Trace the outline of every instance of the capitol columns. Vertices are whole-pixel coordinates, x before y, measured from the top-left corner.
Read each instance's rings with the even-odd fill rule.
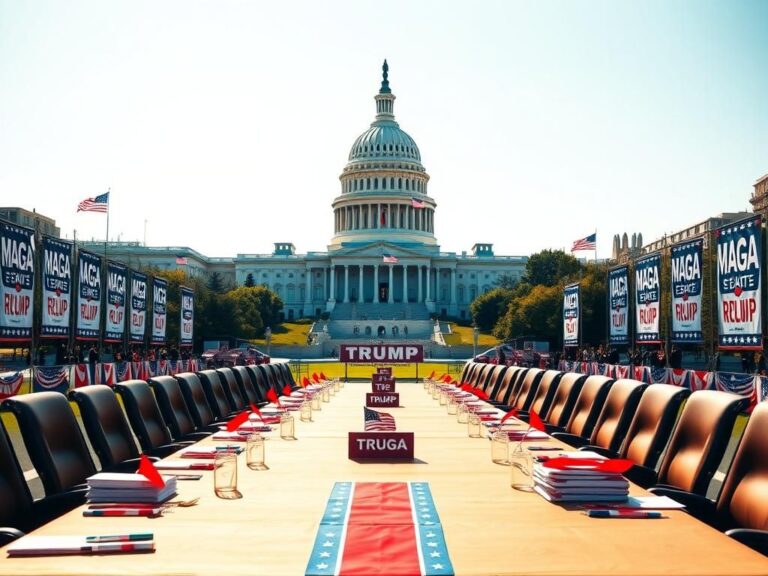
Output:
[[[304,304],[305,312],[305,317],[313,314],[312,306],[313,298],[312,273],[312,268],[310,263],[307,263],[306,268],[306,283]]]
[[[364,272],[364,264],[360,264],[358,268],[359,272],[359,278],[358,276],[359,283],[359,287],[358,291],[357,300],[360,304],[365,302],[363,290],[364,290],[363,280]]]
[[[344,266],[344,289],[343,302],[348,304],[349,300],[349,267],[346,263]]]
[[[326,309],[328,312],[332,312],[335,306],[336,301],[335,296],[335,267],[332,263],[329,267],[330,275],[330,281],[329,300],[328,298]]]
[[[403,303],[408,303],[408,276],[407,278],[408,270],[408,265],[404,263],[402,267],[403,273],[403,300],[402,298]]]
[[[388,296],[387,302],[391,304],[394,302],[393,275],[394,266],[391,264],[388,265],[389,271]]]
[[[375,263],[373,267],[374,269],[374,277],[373,298],[373,303],[379,303],[379,264]]]
[[[458,315],[457,299],[456,294],[456,270],[455,266],[450,269],[450,295],[449,314],[454,316]]]

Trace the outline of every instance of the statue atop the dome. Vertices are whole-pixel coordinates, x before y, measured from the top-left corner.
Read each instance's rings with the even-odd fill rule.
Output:
[[[385,58],[382,68],[383,74],[383,79],[381,84],[380,93],[385,94],[391,93],[391,90],[389,86],[388,77],[388,71],[389,67],[387,62]]]

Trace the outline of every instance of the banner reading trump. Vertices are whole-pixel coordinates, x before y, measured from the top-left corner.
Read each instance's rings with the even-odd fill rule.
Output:
[[[762,349],[761,280],[762,252],[762,223],[759,215],[750,219],[730,224],[715,231],[717,250],[717,288],[719,329],[718,334],[719,349]]]
[[[129,333],[131,342],[143,342],[146,334],[146,321],[147,299],[148,280],[146,275],[135,271],[131,271],[130,321]]]
[[[43,235],[42,240],[43,258],[42,281],[42,320],[40,334],[42,338],[68,338],[70,334],[70,325],[72,294],[72,270],[71,263],[73,243],[49,237]]]
[[[635,265],[635,305],[636,327],[636,343],[641,344],[660,344],[659,324],[660,320],[660,254],[656,253],[638,260]]]
[[[672,320],[671,341],[681,343],[699,343],[703,341],[702,324],[702,253],[703,239],[697,239],[692,241],[675,245],[671,249],[671,294]]]
[[[181,299],[180,316],[180,346],[191,346],[193,343],[194,306],[194,292],[190,289],[182,286],[180,289]]]
[[[609,343],[613,345],[628,345],[629,341],[628,318],[629,314],[628,287],[628,267],[624,265],[609,270],[608,275],[608,294],[609,316],[610,323],[609,332]]]
[[[160,278],[153,278],[153,315],[152,336],[151,340],[153,345],[164,345],[166,341],[167,300],[167,281]]]
[[[565,286],[563,300],[563,346],[579,346],[579,329],[580,299],[579,284],[574,284]]]
[[[125,323],[127,289],[127,268],[123,265],[117,262],[107,261],[107,283],[106,302],[107,312],[105,316],[105,327],[104,342],[121,342],[123,338]]]
[[[0,293],[2,300],[2,307],[0,307],[0,340],[9,341],[27,341],[32,337],[35,246],[34,231],[28,228],[5,222],[0,222]]]
[[[78,305],[76,329],[76,338],[80,340],[97,340],[99,336],[101,297],[101,257],[81,250],[78,255]]]

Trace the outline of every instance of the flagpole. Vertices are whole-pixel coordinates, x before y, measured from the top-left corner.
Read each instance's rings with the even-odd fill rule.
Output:
[[[108,311],[108,306],[103,289],[106,284],[105,280],[107,277],[107,250],[109,235],[109,206],[111,187],[109,187],[107,193],[106,228],[106,233],[104,243],[104,261],[101,270],[102,285],[101,302],[101,315],[98,333],[99,334],[98,343],[99,358],[103,363],[104,345],[104,332],[103,328],[105,324]]]
[[[595,241],[594,258],[595,264],[597,264],[597,256],[596,231],[596,227],[594,233],[595,237]]]

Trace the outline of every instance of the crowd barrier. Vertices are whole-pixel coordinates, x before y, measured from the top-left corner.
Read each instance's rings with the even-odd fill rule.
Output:
[[[560,371],[575,372],[590,375],[603,375],[613,378],[629,378],[648,383],[659,383],[670,384],[685,387],[693,391],[705,389],[719,390],[735,393],[750,399],[750,412],[757,402],[761,402],[768,398],[768,377],[757,374],[751,374],[724,372],[714,372],[682,369],[664,368],[657,368],[646,366],[620,365],[593,362],[560,361],[559,367]]]

